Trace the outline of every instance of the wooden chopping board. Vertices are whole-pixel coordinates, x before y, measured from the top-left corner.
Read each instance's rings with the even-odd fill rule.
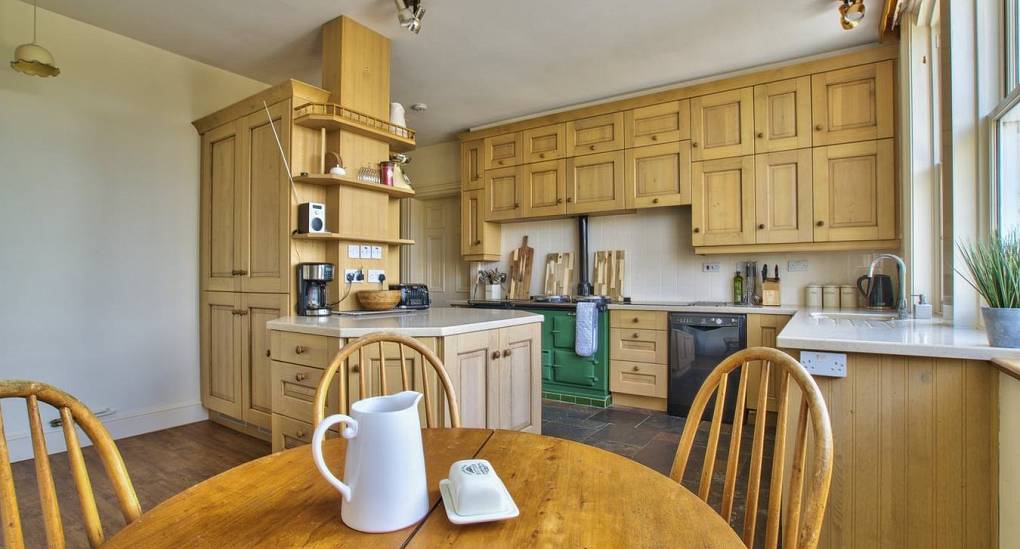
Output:
[[[594,294],[607,296],[616,301],[621,300],[623,296],[623,285],[625,270],[625,252],[621,250],[610,250],[606,251],[596,251],[595,255],[593,280]]]
[[[548,253],[546,257],[544,284],[543,294],[548,295],[568,295],[572,293],[571,285],[573,280],[574,262],[574,256],[573,252]]]
[[[528,299],[530,295],[531,274],[533,269],[534,249],[528,246],[528,236],[525,235],[522,240],[522,246],[512,251],[510,255],[509,289],[508,296],[511,299]]]

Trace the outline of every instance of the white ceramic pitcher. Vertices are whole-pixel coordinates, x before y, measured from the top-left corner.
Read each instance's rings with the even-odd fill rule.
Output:
[[[428,512],[429,504],[420,423],[417,405],[423,394],[413,391],[405,391],[391,395],[369,398],[353,403],[350,416],[339,414],[327,417],[316,427],[312,441],[313,459],[320,473],[342,494],[341,517],[346,525],[356,530],[369,533],[389,532],[405,528],[422,520]],[[327,429],[340,422],[347,424],[340,434],[348,440],[343,483],[328,470],[323,458],[322,445]]]

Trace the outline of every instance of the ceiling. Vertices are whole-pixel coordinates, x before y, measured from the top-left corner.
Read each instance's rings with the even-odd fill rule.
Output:
[[[425,102],[430,108],[426,114],[409,113],[408,124],[417,130],[420,145],[446,140],[466,128],[683,81],[874,42],[882,1],[868,0],[866,21],[851,32],[839,28],[836,0],[501,0],[423,0],[428,11],[418,37],[398,27],[392,0],[59,0],[39,0],[40,7],[272,85],[290,77],[316,84],[320,83],[320,25],[339,15],[348,15],[392,39],[392,100],[404,103]]]

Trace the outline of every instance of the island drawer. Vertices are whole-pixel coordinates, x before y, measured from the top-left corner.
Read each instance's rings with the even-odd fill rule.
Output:
[[[625,310],[615,310],[610,312],[610,326],[613,328],[658,330],[667,331],[667,311]]]
[[[660,398],[666,398],[668,382],[667,373],[667,366],[663,364],[653,364],[614,360],[610,367],[610,388],[612,392]]]
[[[272,410],[274,414],[279,414],[295,420],[311,422],[313,418],[313,403],[318,385],[325,370],[273,360],[270,374]],[[334,414],[339,410],[338,401],[338,385],[334,381],[327,395],[326,415]]]
[[[293,419],[279,414],[272,414],[272,451],[276,452],[312,443],[311,442],[314,429],[311,423]],[[327,434],[325,438],[337,438],[339,434],[339,426],[333,426]]]
[[[274,330],[271,334],[271,355],[274,360],[303,365],[324,369],[328,366],[329,362],[339,349],[330,349],[330,337],[293,332],[286,332]]]
[[[668,360],[668,340],[666,331],[641,329],[633,329],[613,328],[610,332],[610,358],[614,361],[618,360],[659,364],[666,364]]]

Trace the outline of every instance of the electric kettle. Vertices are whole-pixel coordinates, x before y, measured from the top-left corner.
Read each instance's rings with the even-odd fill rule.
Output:
[[[865,298],[865,303],[868,308],[884,308],[891,309],[894,305],[894,298],[891,277],[888,275],[877,274],[872,277],[862,276],[857,280],[857,286],[859,290]]]

